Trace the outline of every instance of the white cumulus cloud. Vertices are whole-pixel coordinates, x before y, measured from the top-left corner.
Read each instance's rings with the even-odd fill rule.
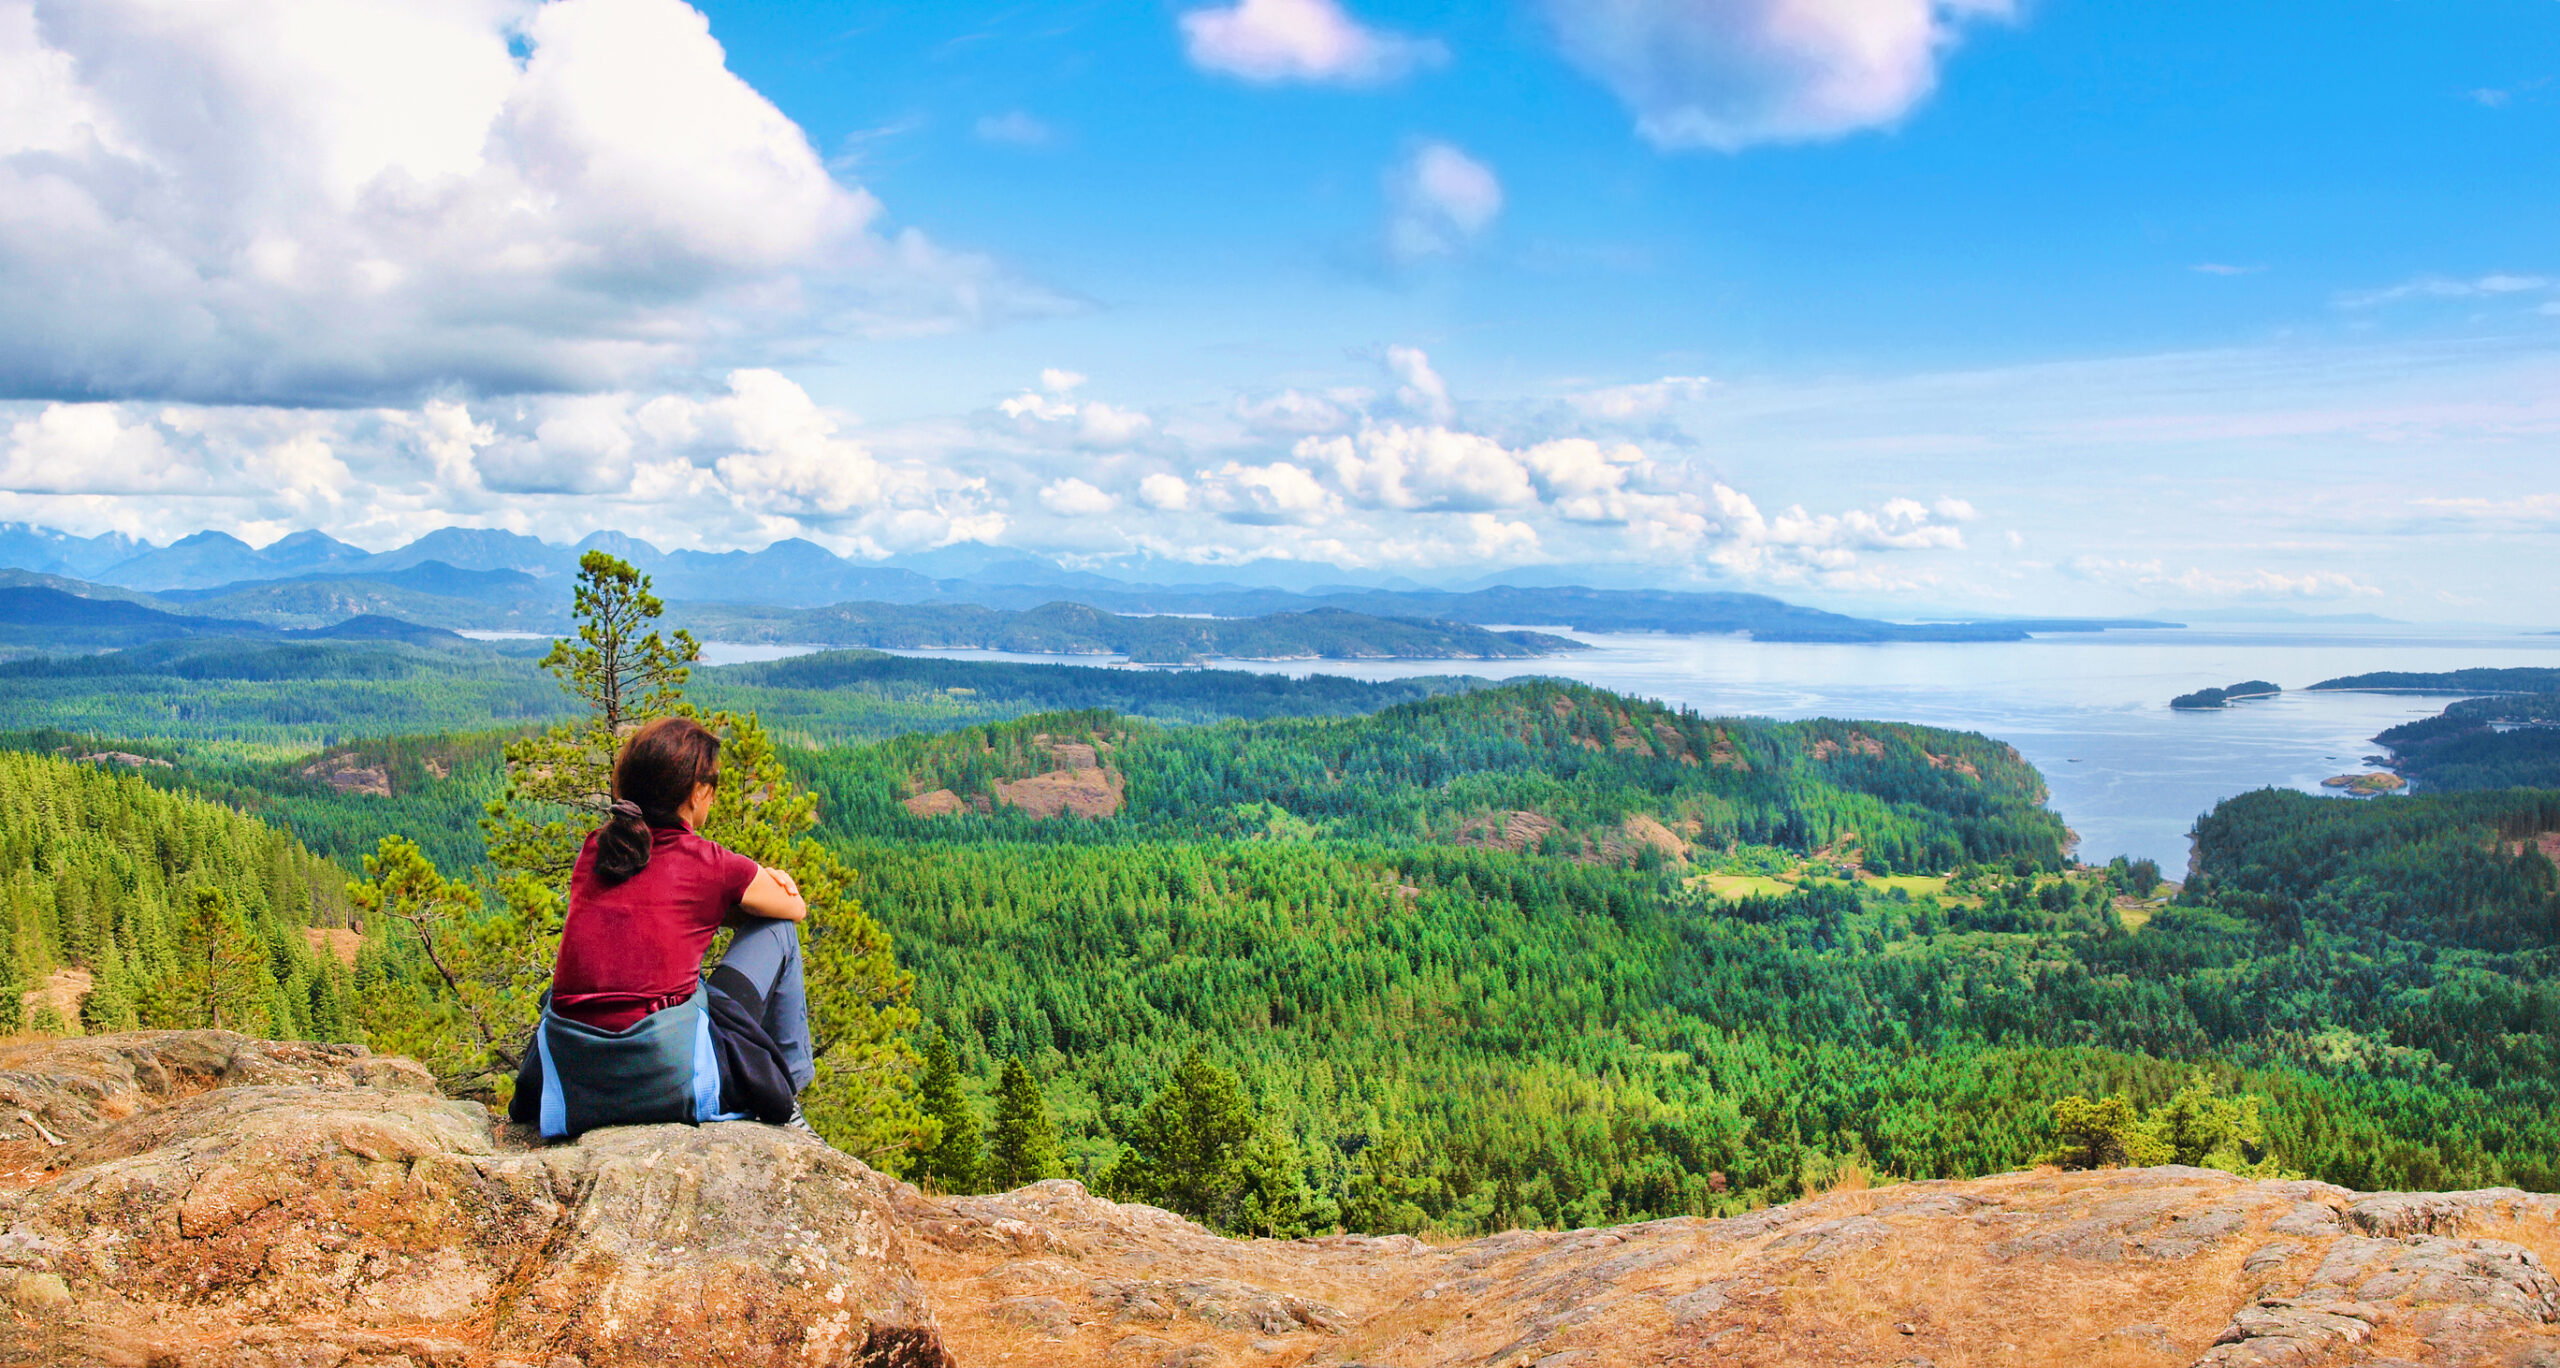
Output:
[[[1160,472],[1147,475],[1139,484],[1139,497],[1148,507],[1161,511],[1183,511],[1191,507],[1193,496],[1192,486],[1180,476]]]
[[[1198,482],[1205,504],[1231,521],[1252,524],[1314,523],[1341,510],[1341,497],[1325,487],[1315,473],[1297,463],[1275,462],[1259,465],[1231,462],[1215,470],[1202,473]]]
[[[1068,517],[1089,517],[1109,513],[1118,503],[1112,495],[1081,479],[1069,477],[1051,483],[1040,491],[1039,498],[1042,505],[1054,513]]]
[[[1095,450],[1126,447],[1151,434],[1155,423],[1148,414],[1094,400],[1075,400],[1072,393],[1088,381],[1085,375],[1051,367],[1042,371],[1040,388],[1023,392],[998,404],[998,412],[1014,420],[1021,432],[1040,437],[1064,435],[1073,446]]]
[[[1968,20],[2009,17],[2015,0],[1545,0],[1564,55],[1607,85],[1635,114],[1639,133],[1660,147],[1733,150],[1757,143],[1824,139],[1895,122],[1934,90],[1941,61]]]
[[[1454,415],[1454,404],[1445,380],[1437,373],[1424,350],[1396,344],[1387,348],[1384,365],[1398,385],[1395,394],[1396,402],[1406,410],[1430,421],[1445,423]]]
[[[1237,4],[1193,9],[1178,18],[1188,57],[1197,67],[1259,83],[1301,82],[1364,85],[1392,81],[1410,71],[1446,60],[1446,49],[1436,41],[1410,38],[1361,25],[1334,0],[1238,0]]]
[[[612,389],[820,328],[887,331],[943,326],[1010,306],[986,263],[949,254],[912,233],[884,234],[878,201],[833,177],[797,125],[730,71],[702,13],[674,0],[0,0],[0,318],[0,393],[28,397],[153,397],[229,402],[375,402],[455,385],[482,392]]]
[[[435,400],[414,409],[317,409],[112,403],[15,404],[0,414],[0,518],[121,530],[162,539],[207,527],[271,535],[313,525],[367,544],[388,545],[445,525],[499,526],[564,542],[600,528],[626,531],[671,547],[755,545],[803,535],[849,552],[874,554],[1002,535],[1010,520],[983,478],[909,458],[883,459],[842,414],[815,403],[796,383],[770,369],[732,371],[723,390],[705,393],[556,395],[478,402]]]
[[[1398,510],[1461,511],[1519,507],[1537,502],[1537,490],[1520,458],[1489,437],[1440,427],[1409,427],[1392,424],[1368,428],[1353,436],[1304,439],[1293,448],[1292,455],[1302,467],[1328,470],[1346,495],[1362,506]]]

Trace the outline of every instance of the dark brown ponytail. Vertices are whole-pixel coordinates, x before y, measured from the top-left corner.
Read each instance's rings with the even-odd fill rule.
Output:
[[[679,812],[699,784],[718,784],[719,737],[687,717],[666,717],[644,724],[624,745],[614,768],[612,817],[598,833],[594,874],[607,888],[625,882],[646,868],[651,855],[652,828],[679,826]]]

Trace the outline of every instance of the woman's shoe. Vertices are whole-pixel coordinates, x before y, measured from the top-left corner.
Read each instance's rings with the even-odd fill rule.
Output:
[[[795,1099],[792,1112],[789,1118],[782,1124],[784,1128],[815,1136],[817,1133],[807,1119],[798,1101]]]

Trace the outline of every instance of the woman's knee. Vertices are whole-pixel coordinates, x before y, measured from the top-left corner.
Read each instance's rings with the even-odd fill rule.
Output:
[[[776,971],[799,959],[798,923],[792,921],[749,917],[737,926],[722,960],[746,970],[752,965]]]

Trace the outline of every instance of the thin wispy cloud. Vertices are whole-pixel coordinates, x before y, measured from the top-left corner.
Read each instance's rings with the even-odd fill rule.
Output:
[[[2504,87],[2479,87],[2463,92],[2463,99],[2489,109],[2503,109],[2523,99],[2531,98],[2549,89],[2554,82],[2552,77],[2543,77]]]
[[[996,145],[1032,149],[1045,148],[1058,141],[1058,134],[1051,125],[1023,111],[1016,110],[979,117],[974,126],[974,134],[980,141]]]
[[[2235,277],[2263,273],[2267,268],[2261,264],[2239,264],[2216,262],[2201,262],[2189,266],[2190,272],[2219,277]]]
[[[2502,497],[2465,496],[2453,497],[2435,496],[2421,497],[2415,501],[2418,506],[2440,516],[2482,525],[2504,525],[2518,527],[2546,527],[2560,525],[2560,493],[2524,493]]]
[[[1387,173],[1388,220],[1385,229],[1385,251],[1391,262],[1405,264],[1454,255],[1489,228],[1504,206],[1504,191],[1493,169],[1452,144],[1437,141],[1425,143]]]
[[[2379,598],[2384,590],[2349,572],[2320,570],[2292,572],[2263,568],[2240,572],[2216,571],[2193,566],[2173,570],[2157,559],[2135,561],[2080,557],[2071,564],[2074,573],[2093,580],[2122,584],[2152,593],[2209,599],[2264,600],[2321,600]]]
[[[2417,300],[2479,299],[2547,293],[2553,290],[2555,281],[2545,276],[2515,273],[2492,273],[2468,278],[2426,276],[2379,289],[2345,294],[2338,299],[2342,308],[2364,309]]]

